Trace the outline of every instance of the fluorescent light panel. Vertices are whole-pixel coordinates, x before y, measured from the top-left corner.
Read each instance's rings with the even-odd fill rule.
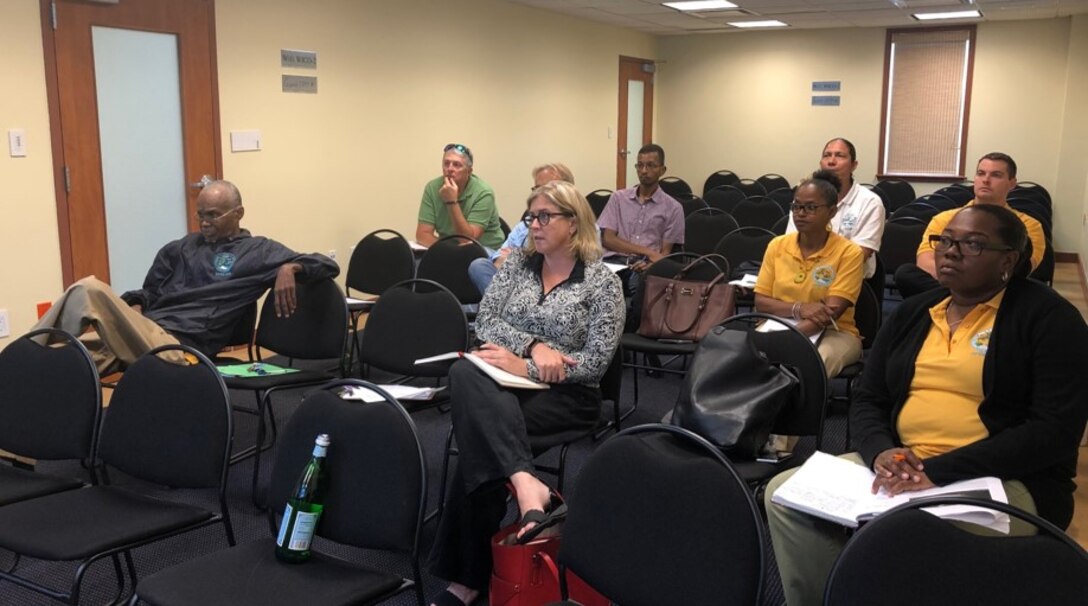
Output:
[[[920,21],[947,19],[957,19],[982,18],[981,12],[977,10],[965,10],[963,11],[956,11],[932,13],[916,13],[911,16]]]
[[[663,3],[664,5],[677,10],[684,11],[701,11],[731,9],[738,8],[737,4],[723,0],[691,0],[689,1],[667,2]]]
[[[761,21],[728,22],[728,25],[739,28],[752,28],[775,27],[784,27],[789,25],[779,20],[763,20]]]

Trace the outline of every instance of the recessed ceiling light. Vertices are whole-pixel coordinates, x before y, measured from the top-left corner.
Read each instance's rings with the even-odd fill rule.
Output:
[[[977,10],[965,10],[963,11],[957,11],[930,13],[916,13],[912,15],[915,19],[922,21],[946,19],[959,19],[982,18],[981,12]]]
[[[723,0],[693,0],[689,1],[665,2],[664,5],[677,10],[684,11],[701,11],[731,9],[738,8],[737,4]]]
[[[728,22],[728,25],[739,28],[752,28],[775,27],[785,27],[787,24],[778,20],[763,20],[761,21]]]

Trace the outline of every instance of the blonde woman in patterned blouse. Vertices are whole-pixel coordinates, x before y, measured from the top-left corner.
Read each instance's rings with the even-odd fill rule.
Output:
[[[520,536],[548,519],[556,505],[549,488],[534,475],[529,438],[558,443],[591,430],[599,420],[601,397],[598,383],[612,360],[625,321],[621,282],[600,260],[602,255],[593,213],[583,195],[568,182],[554,181],[533,190],[523,220],[531,231],[524,248],[512,251],[481,301],[476,323],[477,337],[485,343],[476,353],[488,362],[511,373],[550,384],[547,390],[514,390],[501,387],[465,360],[454,364],[450,372],[452,423],[459,450],[458,462],[431,556],[431,572],[452,584],[431,602],[437,606],[472,604],[489,581],[492,565],[489,542],[506,512],[505,483],[514,486],[521,523]]]

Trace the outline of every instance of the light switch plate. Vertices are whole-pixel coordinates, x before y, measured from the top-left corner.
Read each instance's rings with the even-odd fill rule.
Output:
[[[26,157],[26,135],[24,129],[9,129],[8,133],[9,137],[9,151],[11,157]]]
[[[231,144],[231,152],[260,151],[261,147],[261,132],[258,130],[239,130],[230,132]]]

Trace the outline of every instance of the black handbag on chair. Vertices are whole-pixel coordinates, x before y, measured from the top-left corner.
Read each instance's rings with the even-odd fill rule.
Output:
[[[757,347],[750,332],[726,329],[720,326],[714,328],[700,341],[672,416],[672,424],[695,432],[720,448],[728,455],[740,459],[754,459],[759,455],[780,412],[799,395],[799,381],[795,373],[787,367],[771,363]]]

